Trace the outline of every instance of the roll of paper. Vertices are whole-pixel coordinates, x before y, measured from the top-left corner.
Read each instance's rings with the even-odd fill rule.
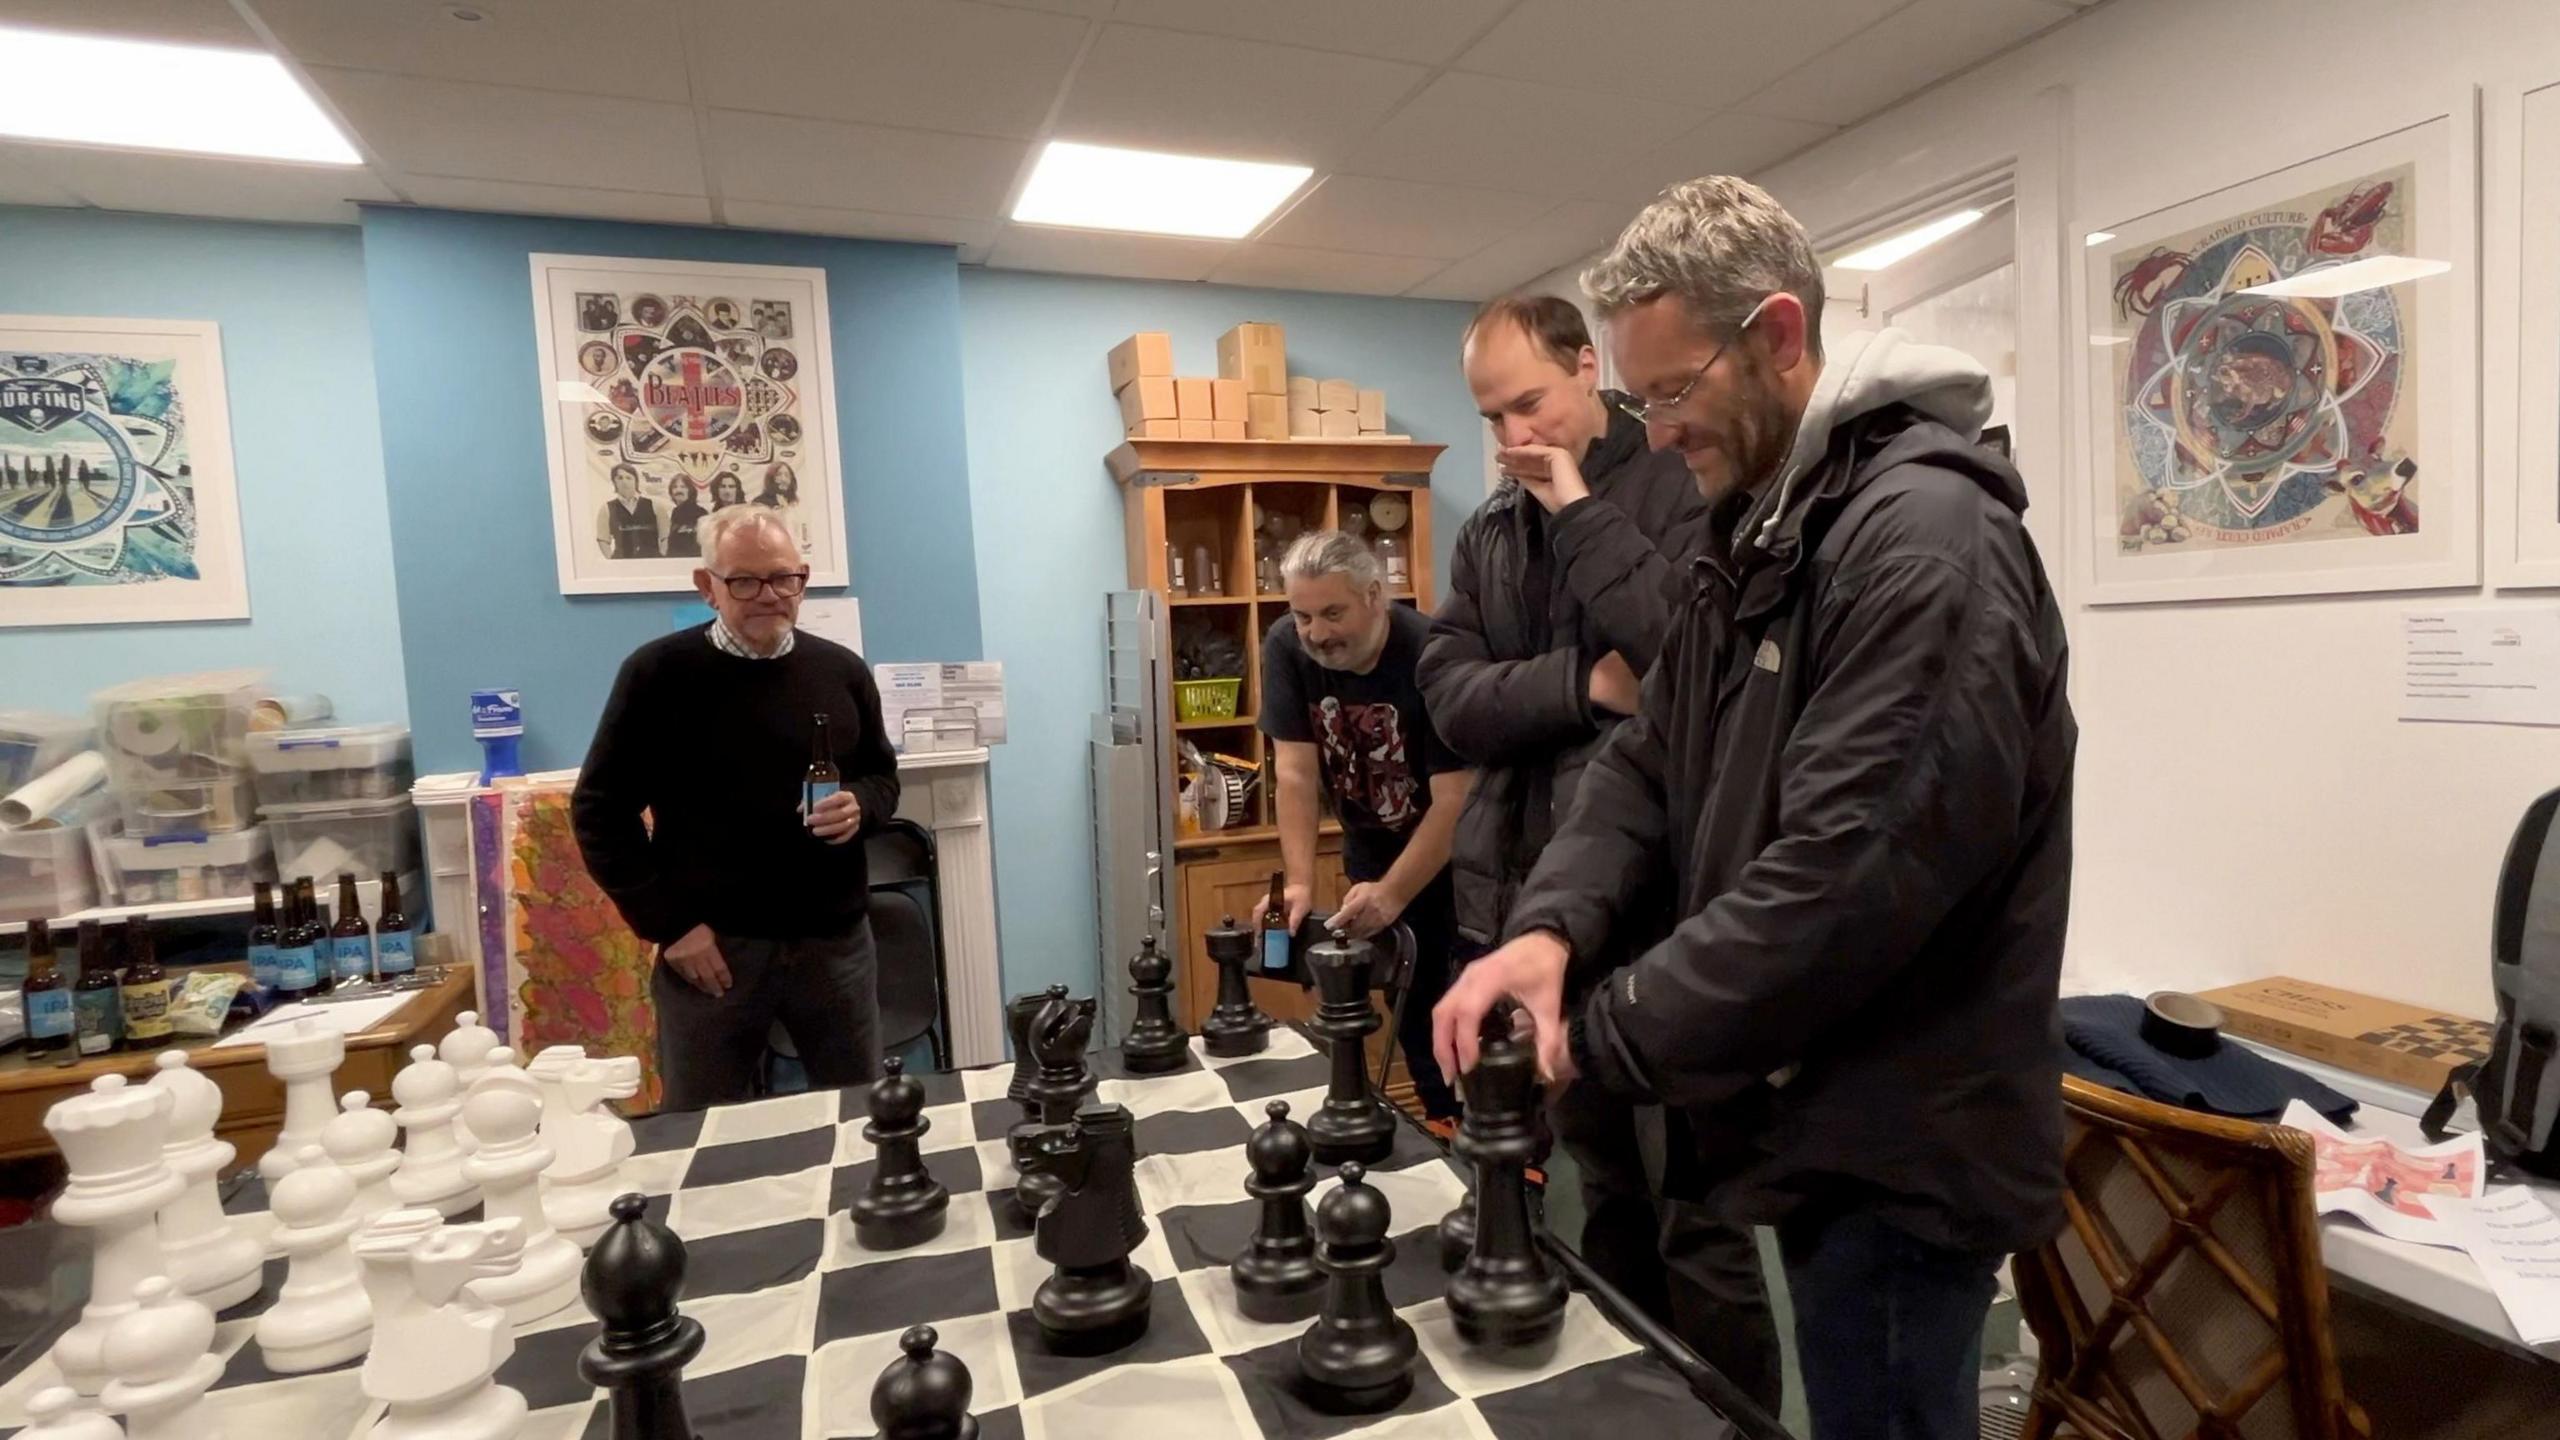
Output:
[[[92,795],[105,787],[109,775],[104,757],[97,751],[84,751],[0,799],[0,827],[15,829],[56,828]]]

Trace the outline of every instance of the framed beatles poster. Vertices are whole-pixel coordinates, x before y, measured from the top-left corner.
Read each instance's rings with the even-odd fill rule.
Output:
[[[246,618],[249,610],[218,328],[209,322],[0,315],[0,626],[97,624]]]
[[[711,513],[738,504],[773,509],[795,536],[817,587],[847,584],[846,546],[825,278],[816,268],[710,264],[537,253],[531,259],[558,578],[567,594],[688,591],[701,557],[699,526]]]
[[[2113,236],[2088,250],[2091,343],[2091,604],[2468,586],[2478,582],[2476,100],[2468,88],[2441,116],[2146,215],[2102,226]]]

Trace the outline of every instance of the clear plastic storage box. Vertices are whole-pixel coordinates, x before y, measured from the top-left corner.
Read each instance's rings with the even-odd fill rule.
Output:
[[[235,671],[140,680],[95,693],[96,742],[107,759],[111,783],[124,812],[128,836],[139,838],[239,831],[255,823],[254,796],[247,747],[250,719],[261,679],[256,672]]]
[[[0,710],[0,793],[6,793],[48,771],[91,746],[95,730],[91,719],[25,710]]]
[[[288,879],[307,875],[324,886],[342,873],[373,880],[386,870],[405,874],[421,870],[417,821],[411,800],[405,793],[390,799],[267,806],[262,812],[272,839],[279,874]]]
[[[125,834],[137,838],[191,838],[248,829],[258,823],[250,777],[244,773],[217,780],[172,780],[141,792],[126,792],[118,795]]]
[[[117,836],[101,841],[103,879],[114,893],[106,903],[131,905],[251,895],[256,880],[276,878],[268,832],[261,826],[197,839],[158,839]]]
[[[266,806],[392,798],[407,793],[414,777],[409,729],[395,724],[258,732],[247,737],[258,801]]]
[[[60,917],[96,904],[96,884],[87,830],[77,827],[0,832],[0,923]]]

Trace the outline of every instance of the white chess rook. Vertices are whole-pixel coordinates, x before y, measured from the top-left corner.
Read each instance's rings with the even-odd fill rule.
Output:
[[[398,1125],[389,1113],[371,1108],[369,1093],[358,1089],[340,1098],[340,1113],[324,1126],[319,1141],[330,1159],[346,1171],[359,1187],[353,1208],[360,1225],[393,1208],[397,1202],[388,1182],[400,1161],[395,1146]]]
[[[52,1211],[57,1223],[93,1231],[92,1291],[79,1320],[54,1343],[50,1354],[66,1383],[82,1396],[97,1396],[112,1377],[104,1349],[114,1323],[137,1307],[136,1292],[143,1281],[168,1272],[155,1216],[185,1190],[186,1182],[165,1163],[165,1139],[173,1093],[157,1086],[129,1087],[124,1076],[111,1074],[94,1079],[89,1090],[55,1103],[43,1121],[69,1164],[69,1184]]]
[[[522,1071],[510,1069],[485,1074],[464,1104],[463,1120],[478,1138],[478,1147],[464,1162],[464,1174],[483,1194],[485,1212],[492,1220],[514,1219],[522,1226],[522,1261],[512,1272],[475,1281],[479,1296],[504,1310],[509,1323],[521,1325],[557,1312],[576,1299],[581,1257],[577,1244],[555,1232],[544,1213],[539,1178],[555,1157],[535,1134],[540,1114],[539,1088]]]
[[[223,1099],[216,1083],[191,1067],[183,1050],[161,1051],[151,1085],[172,1095],[164,1159],[185,1185],[183,1192],[159,1211],[158,1226],[168,1273],[190,1297],[217,1311],[245,1301],[257,1292],[262,1278],[263,1253],[259,1243],[222,1211],[217,1178],[236,1156],[236,1148],[213,1134]]]
[[[321,1130],[336,1112],[331,1077],[345,1059],[344,1035],[332,1023],[307,1017],[265,1041],[266,1063],[271,1073],[284,1083],[285,1107],[281,1129],[275,1141],[259,1162],[260,1173],[271,1187],[291,1172],[305,1147],[318,1145]]]
[[[543,1203],[549,1223],[583,1249],[591,1249],[610,1222],[609,1204],[622,1190],[620,1167],[634,1153],[635,1141],[628,1123],[604,1105],[607,1100],[627,1100],[637,1095],[642,1077],[637,1057],[587,1057],[580,1046],[546,1048],[526,1070],[541,1084],[545,1107],[541,1139],[555,1154],[542,1180]]]
[[[57,1385],[40,1390],[26,1403],[30,1424],[16,1434],[15,1440],[127,1440],[121,1426],[70,1388]]]
[[[385,1416],[369,1431],[369,1440],[515,1440],[529,1410],[521,1393],[495,1382],[495,1374],[514,1349],[507,1317],[481,1294],[479,1288],[506,1276],[522,1261],[524,1228],[514,1219],[448,1227],[432,1209],[397,1209],[379,1218],[355,1241],[376,1310],[380,1342],[368,1356],[360,1376],[364,1395],[387,1406]]]
[[[146,1280],[137,1292],[138,1306],[116,1322],[106,1346],[106,1357],[116,1376],[100,1396],[105,1409],[126,1415],[129,1440],[224,1440],[220,1414],[204,1397],[224,1372],[223,1359],[210,1352],[216,1327],[213,1312],[178,1289],[166,1276]]]
[[[396,1202],[403,1207],[428,1207],[449,1218],[477,1205],[479,1196],[462,1173],[463,1154],[453,1129],[462,1104],[455,1068],[438,1057],[434,1046],[422,1044],[411,1050],[411,1062],[394,1078],[393,1093],[400,1106],[392,1116],[405,1134],[405,1146],[389,1184]]]
[[[269,1204],[277,1222],[270,1243],[290,1261],[286,1281],[275,1303],[258,1318],[254,1333],[268,1369],[281,1374],[301,1373],[338,1364],[365,1353],[371,1341],[371,1310],[349,1241],[360,1221],[352,1209],[358,1186],[317,1144],[303,1147],[290,1174],[276,1184]]]

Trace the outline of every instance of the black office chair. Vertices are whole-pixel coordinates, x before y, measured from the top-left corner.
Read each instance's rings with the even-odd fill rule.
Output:
[[[870,891],[870,918],[876,943],[881,1052],[891,1055],[921,1037],[929,1041],[935,1070],[950,1066],[946,947],[939,921],[938,859],[932,834],[914,821],[893,818],[879,824],[864,836]]]

